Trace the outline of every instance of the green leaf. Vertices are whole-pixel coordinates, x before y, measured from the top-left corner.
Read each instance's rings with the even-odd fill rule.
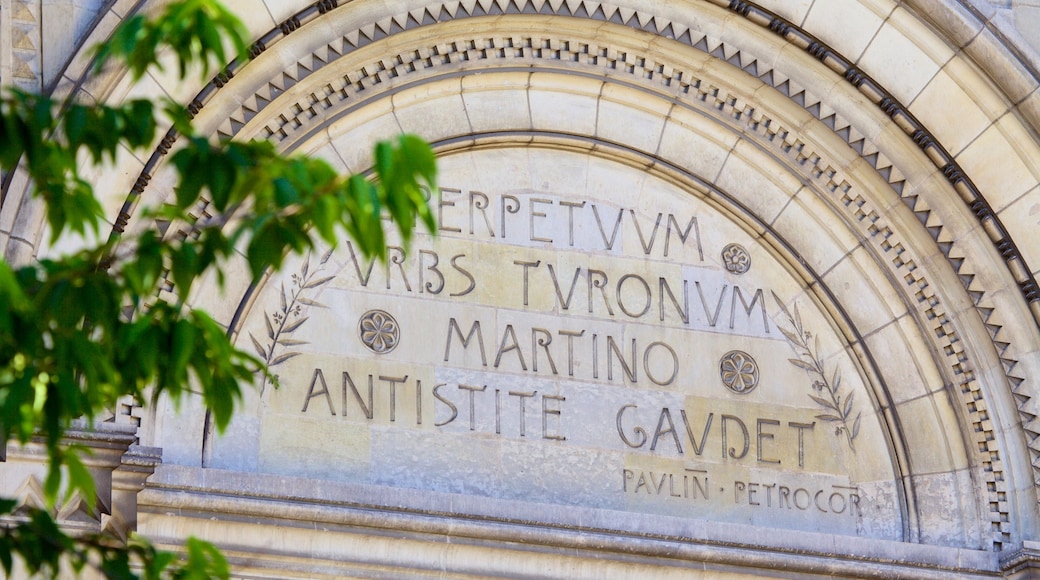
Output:
[[[104,550],[100,569],[109,580],[136,580],[137,576],[131,571],[129,557],[129,553],[124,550]]]
[[[0,566],[2,566],[6,576],[10,576],[13,568],[13,554],[14,550],[12,546],[13,542],[9,536],[4,534],[0,536]]]
[[[96,500],[95,482],[91,474],[79,457],[79,453],[87,451],[81,447],[76,450],[68,453],[64,457],[69,477],[69,489],[78,491],[81,497],[89,504],[93,504]]]
[[[65,134],[71,145],[75,147],[82,141],[87,129],[88,111],[86,107],[79,105],[73,105],[68,108],[63,117]]]
[[[176,322],[173,330],[170,366],[170,382],[179,385],[186,382],[188,363],[194,352],[195,348],[196,328],[189,320],[181,319]]]
[[[218,578],[225,579],[229,577],[230,573],[227,561],[216,547],[209,543],[190,536],[186,542],[187,558],[185,569],[189,574],[183,578],[201,579]]]
[[[300,198],[299,193],[293,183],[284,178],[274,179],[275,201],[280,207],[287,207],[298,202]]]
[[[342,211],[340,205],[335,197],[330,195],[325,195],[318,198],[315,202],[312,211],[312,219],[316,228],[323,239],[328,243],[333,244],[337,241],[335,229],[339,216]]]
[[[174,252],[171,262],[171,272],[178,294],[182,301],[187,299],[192,285],[198,274],[198,251],[195,245],[191,243],[184,243],[178,250]]]
[[[247,249],[247,258],[253,279],[259,279],[268,268],[280,264],[287,245],[282,239],[280,230],[274,222],[268,221],[256,232],[251,240]]]
[[[407,160],[409,165],[406,169],[421,176],[431,189],[435,187],[437,173],[435,156],[429,145],[417,135],[405,134],[399,137],[399,145],[403,159]]]

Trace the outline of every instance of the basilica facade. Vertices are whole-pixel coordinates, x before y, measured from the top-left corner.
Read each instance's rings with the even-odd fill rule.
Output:
[[[284,152],[321,157],[346,173],[369,171],[372,143],[405,132],[423,136],[439,155],[438,232],[418,234],[408,249],[392,240],[387,264],[370,264],[349,243],[297,258],[254,284],[244,264],[227,264],[225,285],[206,279],[186,299],[219,319],[240,347],[258,353],[279,380],[258,379],[227,431],[218,434],[200,401],[146,405],[128,399],[105,423],[70,435],[94,449],[100,502],[60,506],[58,516],[68,527],[144,536],[174,551],[191,535],[216,543],[242,578],[437,577],[700,577],[1030,578],[1040,573],[1040,18],[1040,6],[1016,0],[610,0],[236,0],[228,3],[250,29],[253,57],[204,84],[186,84],[158,71],[135,84],[119,70],[92,76],[90,50],[127,16],[162,4],[153,0],[72,1],[1,0],[0,82],[110,104],[141,97],[171,97],[194,113],[197,131],[216,139],[270,139]],[[178,144],[169,132],[145,155],[128,152],[92,176],[113,232],[158,228],[170,237],[187,231],[142,219],[139,209],[172,195],[167,156]],[[0,216],[0,247],[9,263],[23,263],[73,249],[73,240],[52,244],[24,174],[5,175]],[[39,502],[42,464],[32,448],[10,448],[0,471],[0,494]]]

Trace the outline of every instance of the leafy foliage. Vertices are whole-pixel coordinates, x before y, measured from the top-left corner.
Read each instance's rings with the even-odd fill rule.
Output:
[[[56,102],[45,96],[12,91],[0,95],[0,168],[7,172],[20,165],[34,181],[34,195],[44,203],[52,240],[67,234],[101,234],[101,206],[90,184],[76,170],[84,157],[96,165],[115,158],[120,149],[139,150],[152,146],[163,116],[182,132],[182,146],[168,159],[179,175],[172,197],[160,207],[138,209],[139,215],[186,225],[189,236],[164,236],[153,230],[109,240],[69,256],[17,267],[0,261],[0,439],[25,443],[35,436],[45,438],[49,464],[44,489],[52,503],[62,492],[64,472],[68,492],[95,498],[94,482],[75,451],[62,444],[62,435],[74,419],[91,419],[116,405],[118,398],[129,395],[142,400],[166,394],[176,401],[191,390],[199,392],[220,430],[229,423],[243,388],[275,361],[273,343],[261,358],[232,345],[223,327],[207,314],[184,305],[196,279],[215,268],[217,272],[242,249],[254,280],[282,263],[287,253],[311,252],[320,243],[332,247],[346,233],[366,255],[386,259],[382,215],[389,214],[406,242],[417,219],[433,231],[434,223],[425,192],[435,191],[436,165],[430,148],[419,138],[407,135],[375,147],[374,178],[340,175],[322,160],[283,156],[268,142],[218,142],[191,133],[183,111],[173,104],[136,100],[114,106]],[[148,578],[227,576],[227,564],[212,546],[193,540],[186,545],[187,560],[179,562],[138,539],[125,546],[104,537],[68,538],[44,510],[29,510],[19,523],[0,528],[0,565],[10,574],[15,553],[30,571],[57,571],[61,560],[78,567],[89,563],[111,578],[131,578],[136,567]],[[157,54],[166,49],[174,55],[181,78],[200,65],[203,73],[225,62],[229,45],[242,57],[247,48],[241,23],[228,11],[209,0],[180,0],[170,3],[155,20],[132,16],[97,53],[99,66],[125,66],[136,80],[157,63]],[[170,281],[178,298],[168,301],[155,298]],[[14,502],[0,499],[0,515],[13,512]],[[195,219],[201,205],[211,217]]]
[[[71,538],[62,531],[46,511],[34,508],[22,521],[4,529],[0,537],[0,563],[9,575],[14,565],[13,554],[20,555],[23,564],[30,573],[49,571],[56,576],[63,563],[78,573],[90,562],[103,577],[122,580],[138,578],[135,568],[140,569],[143,577],[151,579],[167,578],[181,580],[229,577],[229,566],[222,554],[212,545],[193,538],[188,539],[185,547],[187,554],[185,561],[177,562],[175,554],[159,551],[143,539],[136,538],[125,544],[103,536]],[[9,513],[16,503],[11,500],[0,500],[0,514]]]

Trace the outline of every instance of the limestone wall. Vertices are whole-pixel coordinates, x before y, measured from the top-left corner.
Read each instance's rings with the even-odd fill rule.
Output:
[[[300,258],[253,286],[235,263],[223,294],[204,283],[189,301],[218,315],[244,348],[255,349],[281,377],[279,390],[261,380],[227,433],[218,437],[198,404],[141,411],[140,443],[163,449],[164,461],[139,497],[138,529],[163,543],[199,534],[221,544],[250,575],[451,574],[561,576],[776,573],[910,578],[1028,574],[1038,536],[1037,437],[1040,185],[1040,95],[1028,4],[856,1],[801,2],[355,1],[347,3],[236,2],[257,42],[256,59],[204,88],[154,74],[133,87],[116,73],[87,79],[85,55],[74,56],[57,87],[99,101],[168,93],[196,111],[200,130],[225,138],[273,140],[286,151],[320,156],[346,171],[366,171],[370,142],[405,131],[420,134],[438,149],[441,165],[438,237],[421,235],[408,256],[393,250],[388,268],[361,263],[351,248]],[[155,227],[135,218],[139,205],[160,203],[170,192],[166,140],[149,156],[129,155],[95,176],[116,230]],[[47,247],[41,218],[17,173],[6,181],[0,236],[8,259],[23,260],[76,246],[76,239]],[[87,40],[101,39],[134,4],[107,5]]]

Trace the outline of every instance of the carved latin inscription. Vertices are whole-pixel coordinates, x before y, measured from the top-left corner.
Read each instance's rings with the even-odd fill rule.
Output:
[[[562,490],[576,484],[581,465],[606,485],[592,501],[629,509],[657,511],[675,503],[693,515],[727,509],[768,513],[782,523],[818,518],[841,522],[819,528],[856,532],[868,496],[845,470],[863,426],[863,412],[854,396],[857,380],[841,382],[842,344],[828,338],[825,351],[805,327],[796,305],[804,299],[782,270],[761,259],[751,269],[752,241],[742,234],[702,207],[675,202],[659,209],[628,195],[578,198],[545,192],[498,192],[444,186],[434,208],[440,218],[437,240],[421,236],[409,253],[391,244],[386,265],[365,262],[349,242],[324,269],[339,265],[334,280],[304,281],[301,305],[321,305],[339,325],[355,325],[350,340],[340,344],[300,336],[315,353],[285,361],[294,370],[292,383],[270,399],[286,415],[324,422],[330,431],[367,429],[374,450],[381,439],[430,446],[423,451],[400,449],[403,455],[439,466],[428,474],[408,468],[421,486],[452,490],[441,482],[481,470],[513,491],[532,474]],[[379,463],[390,459],[385,449],[369,457],[376,482]],[[323,331],[316,318],[302,332],[314,328],[315,336],[343,336],[337,331]],[[472,453],[482,458],[463,468]],[[813,310],[813,325],[823,319]]]

